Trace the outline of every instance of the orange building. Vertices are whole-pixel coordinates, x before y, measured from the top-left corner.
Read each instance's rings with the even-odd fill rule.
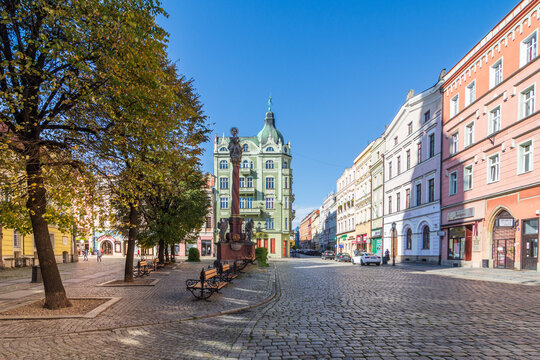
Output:
[[[444,233],[441,246],[442,263],[464,266],[540,270],[538,254],[540,199],[540,116],[536,102],[536,94],[540,85],[540,62],[537,45],[540,22],[540,0],[523,0],[445,75],[443,89],[443,116],[441,190],[441,222]]]

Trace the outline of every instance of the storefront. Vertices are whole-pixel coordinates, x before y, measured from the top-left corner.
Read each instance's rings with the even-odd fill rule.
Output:
[[[448,230],[448,245],[447,247],[448,251],[447,260],[472,261],[472,239],[473,225],[462,226],[450,227]]]
[[[356,250],[359,252],[368,252],[370,251],[369,247],[367,243],[367,234],[360,234],[362,235],[357,235],[356,240],[356,246],[355,250]]]
[[[537,270],[538,262],[538,253],[539,231],[539,218],[534,218],[532,219],[527,219],[523,220],[522,231],[522,268],[528,270]]]
[[[382,228],[376,228],[378,229],[373,229],[371,233],[371,252],[375,253],[376,254],[381,254],[382,257]]]

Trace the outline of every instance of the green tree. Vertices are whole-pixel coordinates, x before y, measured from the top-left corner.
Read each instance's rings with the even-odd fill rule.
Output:
[[[164,42],[166,34],[153,20],[163,12],[158,2],[150,0],[62,0],[1,0],[0,41],[0,154],[4,187],[13,192],[2,221],[10,222],[18,229],[33,232],[42,273],[45,292],[45,307],[53,309],[69,306],[49,238],[48,223],[62,224],[76,219],[66,209],[74,206],[70,199],[88,197],[91,190],[82,190],[91,176],[95,157],[86,153],[87,148],[111,129],[111,117],[94,115],[101,113],[110,114],[112,109],[105,106],[110,98],[110,88],[119,93],[134,93],[133,89],[119,86],[126,75],[138,76],[140,81],[155,79],[156,57],[161,61],[165,50]],[[138,124],[123,122],[122,126],[136,134]],[[119,145],[112,141],[108,145],[113,148]],[[118,140],[116,136],[106,140]]]

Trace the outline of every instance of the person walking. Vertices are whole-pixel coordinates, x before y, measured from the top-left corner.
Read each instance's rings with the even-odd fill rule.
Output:
[[[102,251],[101,249],[97,251],[97,262],[101,262],[102,261],[101,257],[102,259]]]
[[[84,257],[83,261],[88,261],[88,249],[85,249],[84,252]]]

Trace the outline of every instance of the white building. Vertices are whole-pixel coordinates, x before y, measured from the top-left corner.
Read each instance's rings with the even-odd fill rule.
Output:
[[[360,251],[372,251],[369,239],[371,236],[371,153],[373,142],[372,142],[354,159],[355,178],[355,229],[356,245],[352,247]]]
[[[336,213],[337,209],[336,200],[336,194],[333,192],[324,199],[322,206],[321,205],[320,209],[320,218],[319,220],[321,229],[320,244],[320,249],[325,250],[329,249],[331,250],[335,250],[336,238]]]
[[[337,181],[337,234],[336,253],[341,252],[346,252],[352,255],[353,245],[353,241],[355,241],[355,209],[354,205],[355,181],[355,172],[354,167],[346,168],[342,176]]]
[[[384,173],[384,209],[383,250],[389,250],[391,259],[395,256],[396,262],[438,262],[440,251],[440,183],[441,153],[441,135],[442,127],[441,118],[442,97],[440,91],[442,83],[440,78],[435,86],[417,95],[410,89],[405,103],[400,109],[385,132]],[[394,223],[395,230],[391,231]]]

